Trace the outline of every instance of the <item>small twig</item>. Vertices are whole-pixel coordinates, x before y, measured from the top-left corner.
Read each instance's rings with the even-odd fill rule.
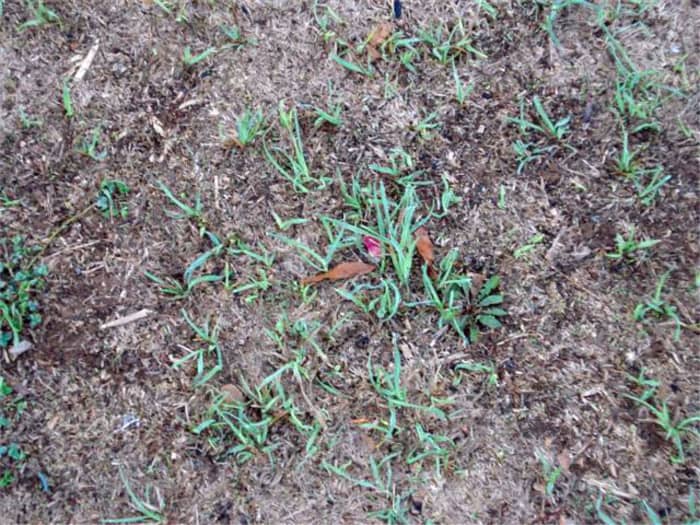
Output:
[[[153,313],[151,310],[143,309],[128,315],[121,317],[109,322],[103,324],[99,327],[101,331],[102,330],[122,326],[129,323],[142,319]]]
[[[74,82],[79,82],[83,79],[85,75],[92,63],[95,57],[99,47],[99,40],[90,48],[85,58],[81,62],[77,71],[74,77]]]

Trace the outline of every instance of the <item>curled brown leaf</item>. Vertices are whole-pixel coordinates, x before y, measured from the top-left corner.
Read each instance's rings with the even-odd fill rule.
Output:
[[[367,45],[367,51],[372,60],[377,60],[380,56],[378,49],[392,34],[394,27],[394,23],[385,21],[375,26],[368,36]]]
[[[434,280],[438,278],[438,272],[434,264],[435,258],[433,244],[429,236],[427,229],[423,227],[419,227],[414,233],[416,241],[416,247],[419,254],[427,265],[429,277]]]
[[[326,280],[337,280],[348,279],[360,275],[367,274],[374,270],[377,266],[360,261],[351,262],[341,263],[329,270],[329,271],[320,273],[313,276],[307,277],[301,280],[301,284],[304,285],[312,284]]]

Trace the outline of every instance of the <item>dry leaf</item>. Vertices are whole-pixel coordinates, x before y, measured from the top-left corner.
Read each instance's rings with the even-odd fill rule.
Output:
[[[395,25],[391,22],[382,22],[375,27],[368,36],[367,49],[371,59],[374,60],[378,59],[380,56],[378,49],[391,35]]]
[[[223,147],[226,149],[231,149],[235,147],[243,149],[243,145],[238,138],[236,133],[237,132],[233,131],[227,135],[223,141]]]
[[[418,252],[424,261],[428,266],[428,274],[433,279],[437,278],[437,272],[434,266],[434,253],[433,244],[429,236],[427,229],[423,227],[419,227],[414,233],[416,240],[416,247]]]
[[[426,228],[420,227],[415,231],[416,245],[418,252],[428,265],[432,265],[434,261],[434,254],[433,245]]]
[[[306,285],[316,283],[325,280],[338,280],[347,279],[368,273],[375,269],[375,265],[369,264],[359,261],[354,262],[340,263],[327,272],[320,273],[316,275],[302,279],[301,284]]]
[[[379,46],[391,35],[394,28],[394,23],[386,21],[377,25],[372,31],[369,36],[368,42],[368,46],[376,48]]]

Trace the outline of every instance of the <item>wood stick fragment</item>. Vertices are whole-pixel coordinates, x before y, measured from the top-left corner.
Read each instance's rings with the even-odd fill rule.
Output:
[[[99,47],[99,41],[97,41],[90,49],[85,57],[81,62],[77,71],[74,77],[74,82],[80,82],[84,77],[92,63],[95,57]]]
[[[101,331],[102,330],[121,326],[144,318],[153,313],[151,310],[143,309],[128,315],[116,319],[103,324],[99,327]]]

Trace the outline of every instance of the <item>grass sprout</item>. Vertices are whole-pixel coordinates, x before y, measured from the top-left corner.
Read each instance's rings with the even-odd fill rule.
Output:
[[[382,431],[387,439],[391,439],[400,429],[398,425],[398,415],[400,409],[409,409],[426,412],[440,419],[446,419],[445,413],[440,409],[432,405],[419,405],[408,401],[406,388],[401,385],[401,355],[398,349],[394,347],[393,356],[393,370],[387,371],[382,366],[372,364],[370,355],[367,365],[369,383],[382,398],[386,401],[389,412],[389,420],[385,423],[370,423],[363,426]]]
[[[103,519],[101,523],[110,524],[147,523],[165,523],[167,520],[164,513],[166,505],[157,487],[153,492],[155,498],[152,502],[151,486],[147,486],[143,498],[139,497],[133,490],[126,476],[120,467],[119,474],[129,499],[130,506],[139,513],[139,515],[128,517],[112,519]]]
[[[618,233],[615,238],[615,251],[606,253],[606,257],[614,260],[626,262],[634,261],[639,256],[643,254],[661,241],[654,239],[649,239],[637,240],[634,227],[631,227],[628,231],[626,237]]]
[[[182,58],[182,63],[187,67],[192,67],[205,60],[213,54],[217,52],[217,49],[214,47],[210,47],[199,53],[193,56],[190,46],[186,46],[183,51]]]
[[[655,289],[654,294],[644,302],[637,304],[634,310],[633,315],[634,320],[638,322],[644,322],[648,314],[652,314],[657,317],[670,319],[675,325],[674,336],[674,341],[680,341],[682,324],[676,308],[666,300],[662,298],[663,290],[671,271],[667,271],[660,277]]]
[[[196,374],[193,380],[194,387],[202,387],[223,370],[223,355],[218,340],[219,328],[217,324],[211,329],[208,321],[201,325],[197,325],[183,308],[181,312],[186,322],[203,345],[194,350],[184,347],[186,351],[186,355],[174,361],[172,366],[176,369],[180,368],[190,361],[195,362]]]
[[[302,137],[296,107],[289,110],[285,109],[283,102],[280,102],[279,111],[279,119],[282,129],[287,132],[289,141],[291,145],[291,152],[279,146],[268,147],[267,143],[264,144],[264,153],[267,160],[282,177],[292,183],[293,188],[297,193],[306,194],[313,189],[322,189],[328,183],[325,179],[317,178],[312,175],[306,159]]]
[[[31,28],[37,28],[54,23],[61,24],[61,19],[57,13],[45,5],[44,0],[27,0],[26,3],[27,8],[30,12],[32,17],[18,26],[18,31],[21,32]]]
[[[98,152],[97,150],[100,139],[101,129],[99,127],[94,129],[90,135],[90,138],[84,138],[80,146],[77,151],[82,154],[96,161],[101,161],[105,159],[107,155],[107,151]]]

